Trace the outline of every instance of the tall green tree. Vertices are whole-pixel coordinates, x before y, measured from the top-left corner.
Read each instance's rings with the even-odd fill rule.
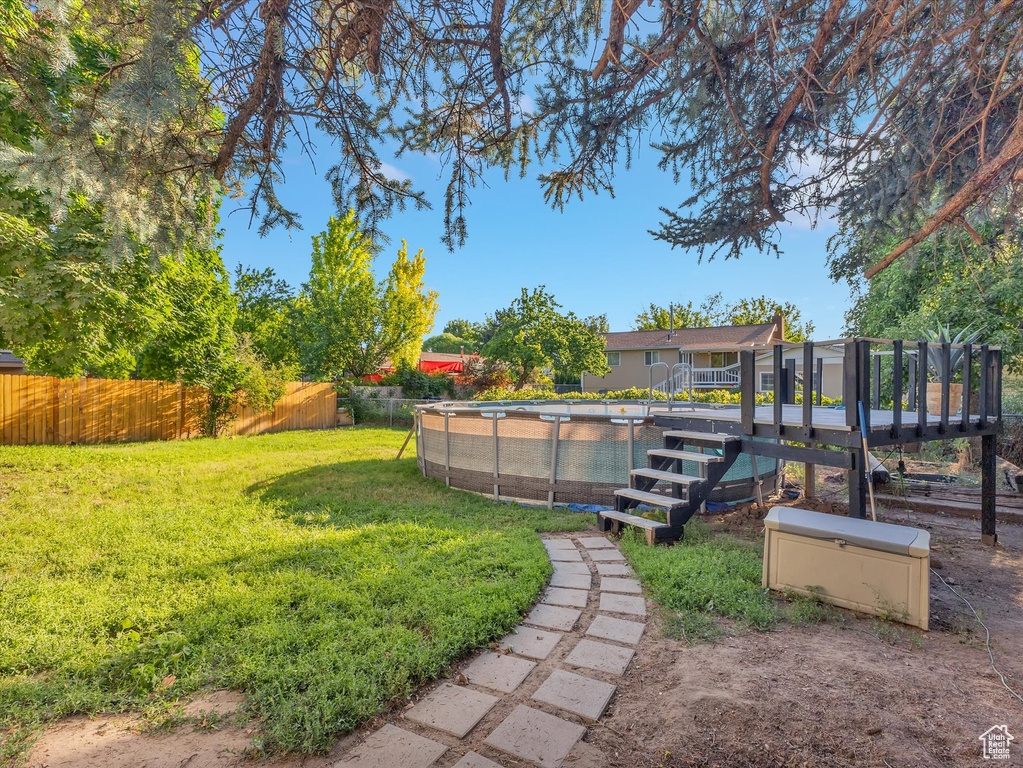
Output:
[[[1013,372],[1023,372],[1023,230],[1000,234],[997,227],[989,224],[980,226],[981,244],[966,235],[937,236],[915,248],[902,259],[869,281],[864,281],[855,270],[834,263],[832,273],[834,279],[848,279],[854,291],[854,303],[846,316],[847,333],[882,338],[918,338],[923,331],[946,325],[955,333],[967,328],[980,332],[982,342],[1002,345],[1004,363]]]
[[[286,281],[278,278],[272,268],[263,269],[245,268],[240,264],[236,268],[233,284],[237,307],[234,329],[237,334],[246,336],[257,353],[270,363],[296,364],[299,358],[295,328],[295,293]]]
[[[382,299],[383,325],[390,337],[388,343],[390,357],[395,368],[402,365],[414,368],[418,363],[425,336],[432,330],[438,307],[436,291],[426,291],[424,279],[426,265],[422,248],[410,261],[406,242],[402,239],[402,244],[388,276]]]
[[[303,285],[298,306],[301,319],[300,343],[303,370],[311,376],[328,380],[351,376],[357,377],[376,372],[388,352],[380,345],[381,335],[379,320],[381,314],[380,297],[372,270],[373,253],[370,241],[361,231],[354,210],[340,218],[330,217],[327,229],[312,238],[312,262],[308,282]]]
[[[745,298],[732,302],[723,302],[720,293],[707,298],[708,303],[716,308],[716,324],[727,325],[741,325],[760,324],[772,322],[775,314],[781,314],[785,321],[785,334],[788,341],[801,342],[809,339],[813,335],[814,325],[812,321],[803,321],[801,312],[797,306],[790,302],[780,302],[764,296]]]
[[[571,312],[565,313],[560,312],[561,307],[543,285],[532,290],[523,288],[521,294],[508,309],[494,314],[500,317],[493,335],[482,350],[484,356],[509,363],[518,370],[518,388],[531,381],[536,374],[546,371],[558,372],[575,378],[584,372],[596,375],[605,375],[609,370],[604,352],[604,339]]]
[[[744,298],[727,302],[720,293],[707,296],[697,309],[692,301],[673,305],[675,328],[696,328],[720,325],[745,325],[771,323],[776,313],[780,313],[785,321],[787,340],[800,342],[809,339],[814,329],[813,321],[803,321],[801,311],[794,303],[777,301],[764,296]],[[634,330],[667,330],[671,321],[668,308],[651,303],[648,308],[636,316]]]
[[[651,303],[647,309],[638,314],[634,322],[634,330],[668,330],[673,320],[675,328],[694,328],[707,327],[714,324],[710,310],[706,305],[696,308],[691,300],[685,303],[674,304],[670,307],[664,307]]]
[[[424,336],[432,327],[437,308],[437,293],[424,289],[425,259],[421,251],[410,261],[404,241],[386,279],[377,283],[372,270],[374,256],[370,240],[362,231],[353,209],[341,218],[331,217],[326,230],[313,238],[313,255],[309,281],[304,285],[297,303],[302,364],[306,374],[323,379],[357,378],[376,373],[387,357],[414,365],[418,360]]]

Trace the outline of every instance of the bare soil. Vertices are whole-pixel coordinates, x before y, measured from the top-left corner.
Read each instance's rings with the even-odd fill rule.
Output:
[[[592,726],[565,766],[572,768],[629,768],[699,766],[983,766],[979,735],[995,724],[1023,733],[1023,704],[1004,689],[990,665],[982,631],[965,604],[932,574],[930,633],[838,611],[839,620],[809,627],[785,625],[771,632],[736,631],[715,642],[693,645],[665,636],[655,614],[604,720]],[[213,692],[189,705],[187,724],[169,732],[140,732],[136,718],[72,718],[49,727],[31,750],[27,763],[34,768],[232,768],[256,763],[245,752],[259,723],[233,724],[231,716],[241,697],[225,692]],[[979,544],[979,523],[962,519],[882,509],[883,519],[926,527],[932,533],[932,566],[973,604],[990,627],[995,661],[1013,688],[1023,693],[1023,529],[1002,524],[997,549]],[[387,720],[415,732],[400,706],[338,743],[328,755],[259,761],[289,768],[319,768],[335,763],[351,744]],[[479,746],[484,737],[515,704],[526,701],[545,676],[539,668],[461,743],[509,766],[516,764]],[[745,535],[756,535],[763,524],[747,509],[720,518],[715,524]],[[202,728],[202,713],[214,710],[223,714],[216,727]],[[450,751],[438,764],[448,766],[465,750]],[[1023,764],[1023,735],[1017,750],[1009,764]],[[574,643],[562,643],[550,663],[566,655]],[[433,739],[456,744],[431,730]],[[817,505],[830,508],[834,502],[822,499]]]

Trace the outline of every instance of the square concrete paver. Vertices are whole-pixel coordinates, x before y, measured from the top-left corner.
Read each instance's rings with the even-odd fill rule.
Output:
[[[582,667],[614,675],[620,675],[624,673],[635,652],[633,649],[582,639],[569,654],[565,659],[565,663],[573,666]]]
[[[591,624],[585,634],[626,644],[635,644],[639,642],[645,628],[645,624],[606,616],[598,615]]]
[[[549,550],[575,550],[577,545],[570,539],[544,539],[543,542],[545,547]]]
[[[596,565],[598,573],[602,576],[615,576],[630,577],[634,575],[630,567],[623,563],[610,563],[598,562]]]
[[[579,539],[579,543],[586,549],[596,549],[613,548],[614,544],[606,538],[602,537],[585,537]]]
[[[590,571],[588,565],[583,562],[574,562],[554,561],[553,563],[555,574],[561,573],[566,574],[590,575]]]
[[[469,752],[460,759],[452,768],[503,768],[502,766],[474,752]]]
[[[616,549],[596,549],[589,551],[590,558],[596,562],[612,562],[625,561],[625,557]]]
[[[554,587],[583,590],[589,590],[591,587],[591,578],[589,573],[583,574],[566,573],[556,569],[550,581],[550,586]]]
[[[506,636],[500,643],[500,648],[504,650],[510,650],[518,655],[540,660],[546,659],[563,636],[559,633],[523,626],[519,626],[516,630]]]
[[[345,757],[334,764],[335,768],[394,768],[398,766],[405,768],[428,768],[448,749],[445,745],[403,730],[388,723],[372,734]]]
[[[599,610],[604,611],[622,613],[643,616],[647,614],[645,599],[641,596],[635,596],[605,592],[601,592],[600,597]]]
[[[532,611],[525,617],[524,622],[538,626],[561,631],[571,631],[581,614],[580,610],[541,604],[534,607]]]
[[[598,720],[609,702],[616,689],[615,685],[561,670],[555,670],[536,692],[532,698],[580,716],[594,722]]]
[[[583,563],[582,558],[580,553],[576,548],[569,549],[557,549],[547,550],[551,560],[557,562],[576,562]]]
[[[542,602],[546,604],[575,607],[582,608],[586,606],[588,596],[588,592],[575,589],[568,589],[552,587],[547,590]]]
[[[528,675],[537,663],[520,657],[498,653],[485,653],[477,658],[465,668],[464,672],[470,683],[498,691],[507,693],[513,691]]]
[[[520,704],[484,741],[487,745],[519,758],[538,764],[544,768],[560,768],[586,730],[582,726],[525,706]]]
[[[600,591],[641,594],[641,585],[638,579],[628,578],[602,577],[600,583]]]
[[[497,697],[465,687],[443,684],[415,705],[405,716],[410,720],[451,734],[462,739],[490,710],[499,701]]]

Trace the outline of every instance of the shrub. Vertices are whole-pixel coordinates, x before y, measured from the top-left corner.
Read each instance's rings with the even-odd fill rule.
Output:
[[[512,390],[500,387],[492,387],[477,394],[474,399],[480,401],[560,400],[640,400],[645,401],[649,399],[649,389],[632,387],[634,388],[603,393],[581,393],[577,392],[557,393],[551,390]],[[741,401],[741,393],[730,390],[693,391],[693,402],[700,403],[725,404],[739,405]],[[756,405],[762,405],[774,403],[773,393],[756,393]],[[841,405],[841,399],[822,398],[822,405],[829,406]],[[663,392],[654,391],[653,400],[666,401],[667,397]],[[796,392],[796,404],[802,404],[802,393]]]
[[[483,391],[491,389],[509,389],[514,381],[507,363],[489,358],[483,358],[478,355],[471,355],[464,361],[463,373],[456,378],[457,384]]]
[[[383,376],[379,382],[380,386],[398,386],[402,387],[404,397],[411,399],[419,399],[433,397],[439,397],[445,395],[454,396],[454,382],[452,378],[443,374],[431,375],[403,362],[396,370]]]

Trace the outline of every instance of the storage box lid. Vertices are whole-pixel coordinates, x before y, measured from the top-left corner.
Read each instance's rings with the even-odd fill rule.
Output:
[[[926,557],[929,553],[929,533],[922,529],[855,518],[846,517],[789,507],[776,506],[771,509],[765,519],[765,528],[823,540],[840,540],[859,547],[916,557]]]

